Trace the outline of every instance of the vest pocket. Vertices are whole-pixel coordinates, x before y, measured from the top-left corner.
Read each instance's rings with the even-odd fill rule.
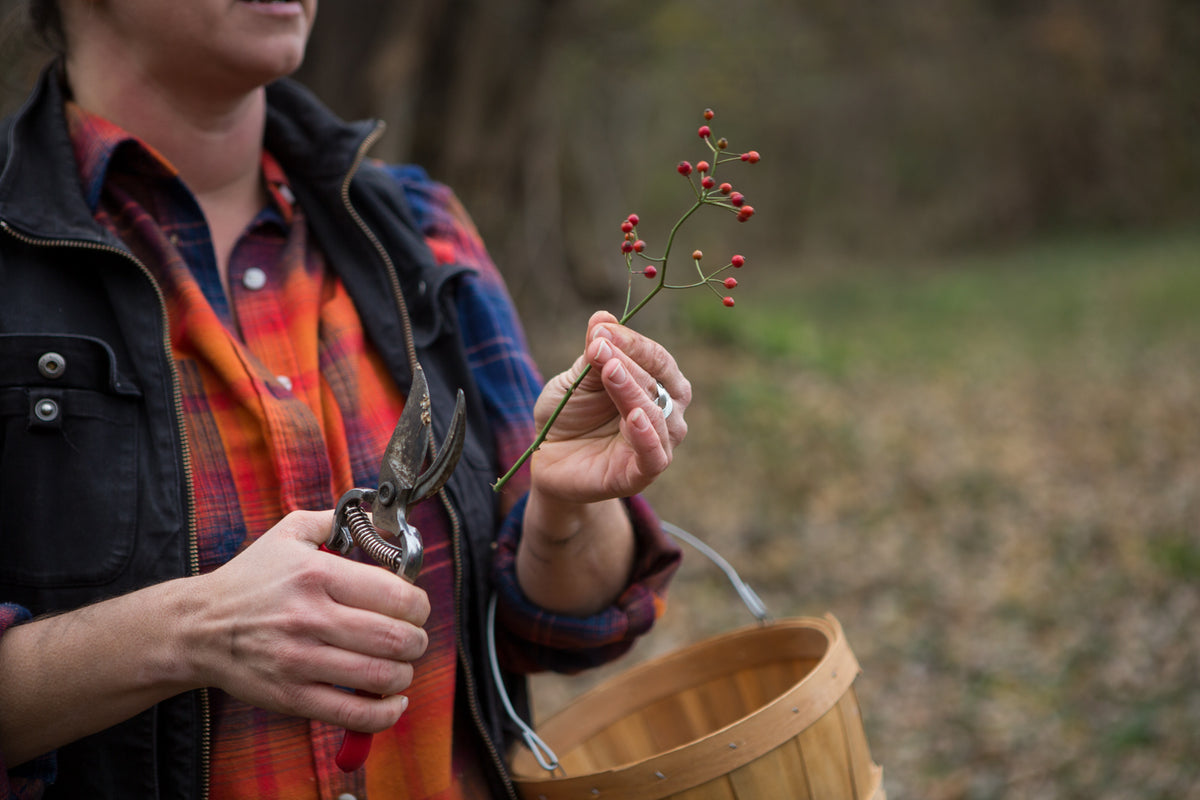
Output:
[[[116,578],[129,562],[135,542],[139,407],[136,389],[117,377],[113,353],[103,342],[89,337],[9,334],[0,336],[0,586],[46,588],[70,585],[102,585]]]

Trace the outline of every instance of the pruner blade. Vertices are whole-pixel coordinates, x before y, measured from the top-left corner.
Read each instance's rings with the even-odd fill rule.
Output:
[[[445,439],[430,463],[425,465],[430,448],[432,425],[432,410],[427,381],[419,364],[414,371],[412,387],[381,462],[378,489],[352,489],[344,495],[339,503],[327,548],[345,554],[355,543],[377,561],[411,582],[415,580],[422,566],[423,547],[419,532],[406,520],[410,509],[419,502],[437,493],[451,476],[462,453],[466,428],[464,395],[461,389],[457,392],[456,404]],[[373,526],[361,510],[353,511],[366,503],[372,512]],[[380,530],[395,541],[389,541],[379,534]]]
[[[437,493],[451,476],[462,453],[465,439],[465,399],[461,389],[457,391],[456,403],[447,434],[431,463],[422,470],[429,450],[432,425],[430,396],[423,370],[419,366],[415,369],[411,392],[381,462],[378,494],[372,510],[376,526],[397,536],[410,527],[405,519],[412,506]]]

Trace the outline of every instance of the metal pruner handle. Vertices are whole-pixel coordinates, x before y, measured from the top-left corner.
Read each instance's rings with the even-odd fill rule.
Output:
[[[373,559],[411,583],[416,581],[423,564],[423,542],[417,529],[401,519],[395,541],[389,541],[380,534],[363,508],[364,504],[371,506],[378,500],[378,490],[354,488],[343,494],[336,508],[333,529],[326,545],[327,549],[345,555],[356,544]]]

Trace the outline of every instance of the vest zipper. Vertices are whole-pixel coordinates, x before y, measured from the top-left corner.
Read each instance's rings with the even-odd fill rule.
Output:
[[[114,254],[134,264],[147,279],[154,290],[159,306],[163,352],[170,373],[176,429],[180,444],[187,507],[188,575],[198,575],[200,570],[199,546],[194,509],[195,501],[194,494],[192,456],[184,421],[184,409],[179,375],[172,352],[169,329],[169,320],[166,302],[158,283],[148,268],[135,255],[114,246],[85,240],[47,239],[30,236],[16,230],[6,221],[0,219],[0,228],[19,241],[32,246],[47,247],[79,248]],[[209,768],[211,759],[211,744],[212,728],[210,696],[206,687],[199,691],[201,722],[201,747],[200,762],[201,800],[207,800],[210,792]]]
[[[447,490],[443,487],[438,494],[451,524],[451,539],[454,567],[455,631],[458,661],[464,673],[469,713],[511,800],[519,799],[503,759],[484,722],[475,686],[474,670],[468,658],[464,633],[463,590],[464,586],[462,541],[463,535],[461,520],[449,497]],[[350,185],[368,151],[381,137],[386,125],[380,120],[361,143],[352,164],[343,181],[341,193],[344,206],[358,227],[371,243],[385,265],[401,320],[410,370],[416,370],[417,358],[412,325],[396,267],[386,249],[352,204],[350,197]],[[430,449],[435,452],[437,444],[430,431]]]

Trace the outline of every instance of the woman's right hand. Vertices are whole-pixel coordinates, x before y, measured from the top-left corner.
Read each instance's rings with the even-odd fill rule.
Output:
[[[428,639],[422,627],[431,611],[426,593],[386,570],[319,551],[332,526],[333,512],[293,512],[229,562],[209,574],[175,580],[9,628],[0,639],[0,760],[9,768],[128,719],[163,700],[190,689],[214,686],[263,709],[324,721],[354,731],[374,733],[394,725],[408,704],[401,694],[412,682],[414,661],[424,653]],[[340,686],[384,696],[372,698],[341,690]]]
[[[384,569],[322,552],[317,547],[327,539],[333,520],[331,512],[296,512],[289,515],[225,565],[195,580],[197,601],[180,632],[184,658],[193,665],[197,685],[216,686],[250,704],[273,711],[324,721],[355,731],[378,732],[393,725],[408,705],[401,693],[413,682],[413,662],[423,654],[429,641],[423,627],[430,613],[427,593]],[[335,687],[358,689],[377,697],[361,696]]]

